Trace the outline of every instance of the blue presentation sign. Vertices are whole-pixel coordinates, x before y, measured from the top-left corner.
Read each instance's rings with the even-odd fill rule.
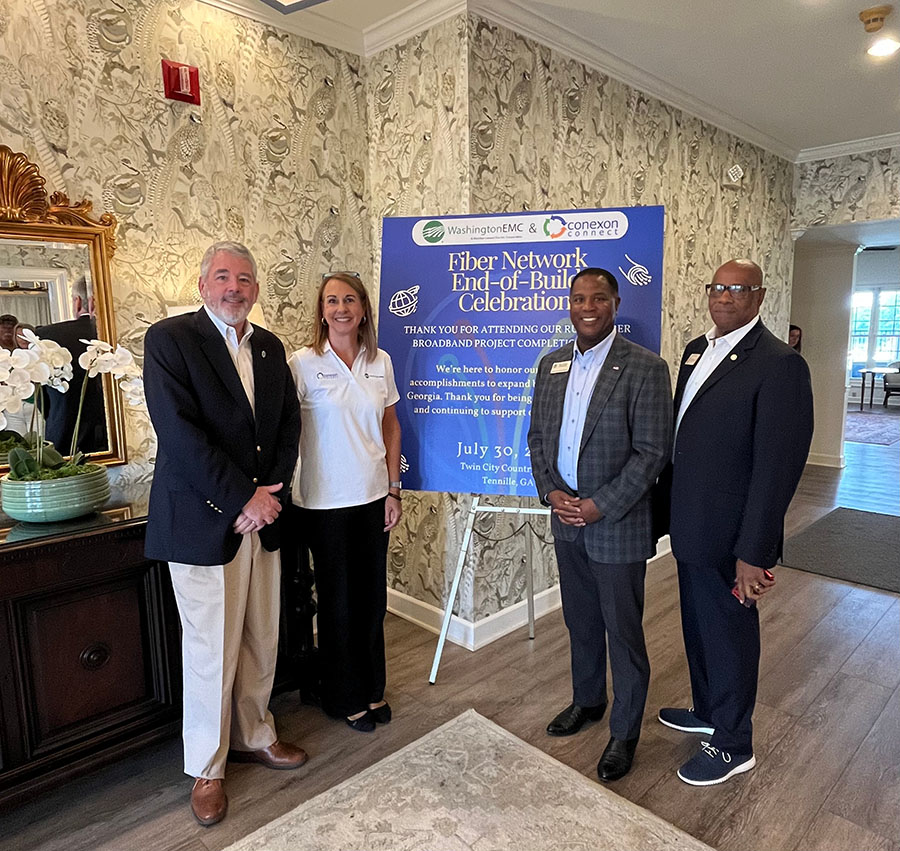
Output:
[[[404,487],[422,490],[532,496],[536,494],[526,440],[535,375],[540,358],[575,337],[569,317],[569,280],[585,267],[604,267],[617,277],[622,301],[616,321],[618,332],[657,353],[660,345],[664,207],[650,207],[431,218],[385,218],[383,224],[379,327],[379,345],[392,356],[400,398],[397,408],[402,428]]]

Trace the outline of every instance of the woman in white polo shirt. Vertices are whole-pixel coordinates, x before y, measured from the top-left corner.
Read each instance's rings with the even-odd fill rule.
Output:
[[[389,532],[401,519],[400,472],[400,427],[395,408],[399,399],[389,355],[378,348],[369,299],[358,275],[338,272],[326,275],[318,292],[312,344],[295,352],[289,359],[301,406],[300,460],[291,493],[313,559],[318,603],[318,635],[323,707],[330,715],[346,718],[349,727],[366,733],[391,720],[391,708],[384,699],[385,665],[383,622],[386,610],[386,560]]]

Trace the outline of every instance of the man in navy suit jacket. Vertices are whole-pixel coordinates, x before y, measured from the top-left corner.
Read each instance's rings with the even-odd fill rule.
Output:
[[[77,359],[88,347],[81,341],[97,338],[94,316],[94,298],[88,292],[86,278],[82,275],[72,284],[71,299],[74,319],[36,328],[38,338],[53,340],[71,352],[73,375],[68,391],[63,393],[48,387],[43,390],[43,412],[46,420],[45,435],[63,455],[69,453],[74,433],[83,382],[87,382],[82,408],[76,449],[85,453],[106,451],[109,447],[101,376],[89,379]]]
[[[573,278],[570,293],[570,314],[577,340],[547,354],[538,365],[528,440],[534,477],[542,501],[552,507],[551,522],[558,564],[564,617],[570,634],[573,702],[549,723],[547,733],[559,736],[576,734],[586,721],[600,720],[607,706],[607,642],[615,696],[609,722],[611,738],[598,763],[598,777],[607,782],[621,778],[629,771],[639,738],[650,673],[642,626],[646,559],[654,553],[649,492],[669,456],[671,437],[670,370],[660,357],[615,333],[615,319],[619,301],[617,280],[608,270],[586,267]]]
[[[688,344],[681,361],[674,402],[676,420],[671,482],[671,544],[677,561],[684,637],[694,702],[691,709],[662,708],[658,719],[669,727],[705,736],[698,753],[677,771],[680,778],[691,785],[713,785],[754,767],[751,720],[756,698],[760,644],[759,620],[756,603],[772,589],[776,580],[770,571],[781,554],[784,517],[803,470],[813,434],[813,410],[809,368],[801,356],[765,328],[757,315],[765,293],[761,269],[750,260],[732,260],[718,269],[707,288],[713,329]]]
[[[211,246],[202,259],[199,289],[205,305],[197,312],[160,321],[148,330],[145,340],[144,384],[149,411],[157,434],[158,452],[150,500],[146,553],[149,558],[168,561],[183,628],[185,772],[196,778],[190,799],[193,815],[204,827],[222,820],[227,806],[224,784],[225,760],[260,763],[274,769],[298,768],[308,758],[300,748],[278,741],[268,703],[274,678],[280,603],[279,517],[298,455],[300,418],[296,389],[279,338],[246,320],[259,292],[254,258],[242,244],[221,241]]]

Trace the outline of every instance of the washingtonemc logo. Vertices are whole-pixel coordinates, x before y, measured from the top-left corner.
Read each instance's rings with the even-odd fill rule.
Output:
[[[454,245],[493,244],[587,240],[617,240],[622,238],[628,230],[627,214],[617,210],[588,210],[536,213],[500,214],[477,216],[456,216],[440,219],[424,218],[413,221],[411,235],[414,245],[442,248]]]
[[[561,216],[555,215],[546,219],[543,226],[544,234],[552,239],[556,239],[564,235],[567,229],[565,220]],[[555,225],[550,223],[556,223]]]
[[[433,220],[425,224],[422,230],[423,238],[430,244],[438,243],[443,239],[445,232],[445,226],[439,221]]]

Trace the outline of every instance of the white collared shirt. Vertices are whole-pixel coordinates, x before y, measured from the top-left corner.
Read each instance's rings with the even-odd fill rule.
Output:
[[[246,329],[242,339],[238,341],[235,328],[223,321],[209,310],[208,306],[203,304],[207,314],[224,339],[229,353],[234,364],[252,410],[255,417],[255,386],[254,382],[252,350],[250,344],[250,338],[253,332],[253,325],[246,320]]]
[[[577,492],[578,483],[577,472],[581,441],[587,412],[597,379],[610,350],[616,331],[614,326],[612,331],[598,344],[582,353],[577,346],[577,340],[572,342],[574,355],[570,366],[560,431],[557,461],[557,468],[563,478],[573,491]]]
[[[694,366],[693,370],[686,383],[676,421],[675,432],[676,437],[683,416],[696,394],[705,382],[731,351],[759,321],[758,313],[750,322],[721,337],[716,337],[716,327],[711,328],[706,334],[708,346]]]
[[[385,409],[399,401],[391,360],[387,353],[379,348],[372,362],[367,361],[365,348],[361,349],[350,370],[326,341],[322,356],[309,346],[292,353],[288,362],[296,383],[301,410],[300,460],[292,482],[292,499],[297,506],[312,509],[330,509],[367,504],[387,495],[389,481],[382,425]]]

